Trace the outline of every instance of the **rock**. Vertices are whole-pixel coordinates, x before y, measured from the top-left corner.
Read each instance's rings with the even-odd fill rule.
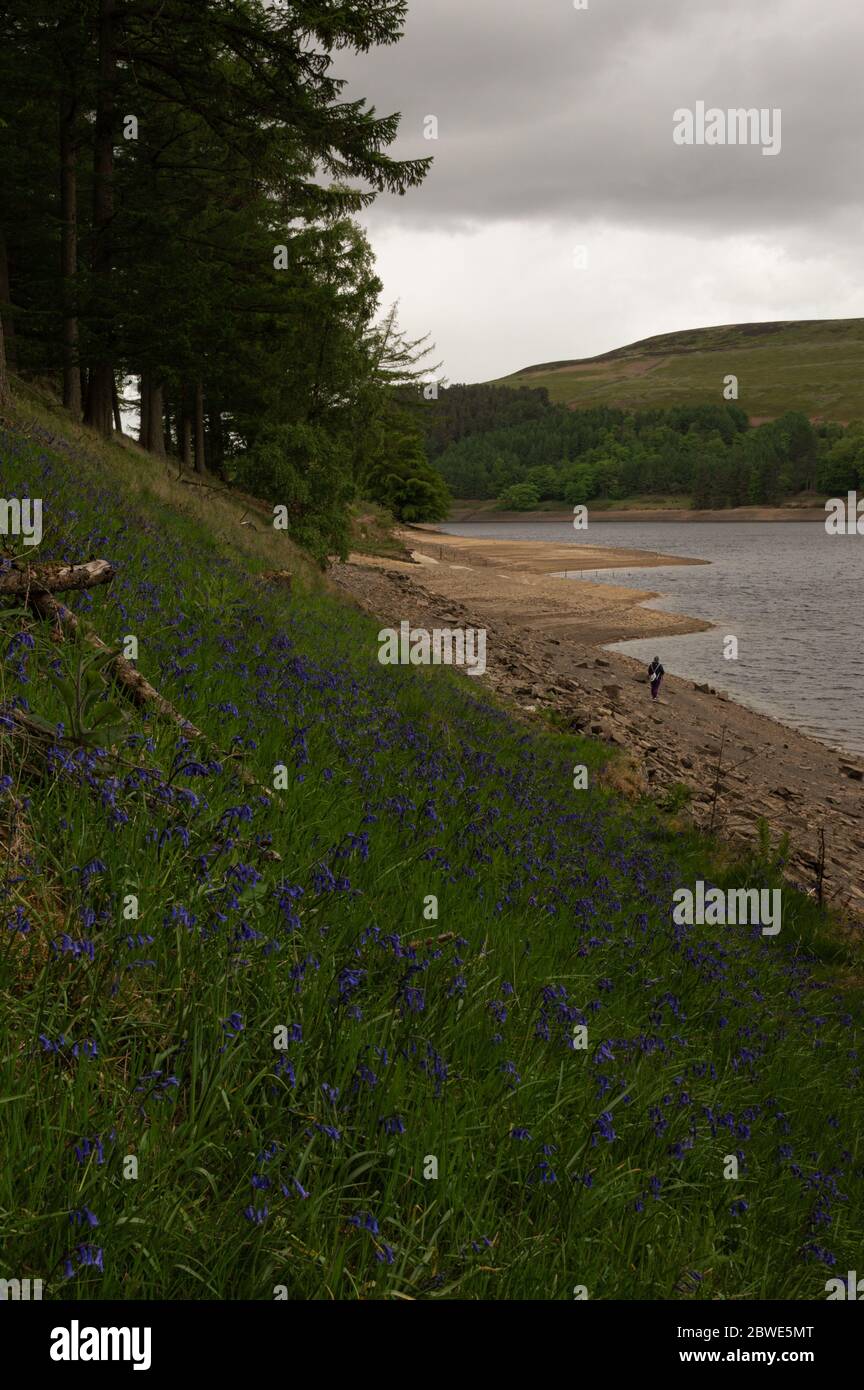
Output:
[[[604,668],[608,668],[611,666],[611,662],[604,658],[600,657],[596,657],[594,661],[595,666]]]
[[[842,774],[853,780],[859,781],[864,780],[864,770],[852,764],[848,764],[840,763],[840,770]]]
[[[602,689],[607,698],[615,702],[622,693],[622,686],[615,684],[603,684]]]
[[[683,756],[681,759],[681,765],[685,768],[692,769],[694,766],[694,761],[691,757],[687,756]]]

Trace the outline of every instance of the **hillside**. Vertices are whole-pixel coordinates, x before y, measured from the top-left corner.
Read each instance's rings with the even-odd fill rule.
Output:
[[[724,377],[733,373],[739,380],[738,404],[754,421],[777,417],[788,411],[801,411],[815,419],[845,422],[864,415],[864,319],[785,321],[698,328],[652,337],[588,359],[536,364],[499,380],[509,387],[546,387],[551,401],[575,407],[605,406],[632,410],[722,402]]]
[[[66,598],[81,623],[110,642],[137,637],[139,668],[201,736],[81,675],[90,648],[6,598],[1,731],[4,913],[0,1053],[2,1275],[44,1277],[47,1298],[324,1299],[571,1299],[578,1283],[594,1298],[822,1298],[830,1265],[854,1269],[864,1236],[859,1063],[850,1045],[861,1014],[859,966],[814,903],[785,887],[782,935],[672,924],[671,895],[678,884],[780,885],[774,851],[736,865],[650,801],[628,802],[603,785],[604,745],[526,724],[454,671],[379,664],[377,624],[296,573],[293,590],[258,582],[263,567],[296,565],[289,543],[241,525],[245,510],[230,499],[195,495],[164,464],[19,406],[0,428],[2,493],[44,498],[45,534],[38,561],[104,558],[117,569],[113,582]],[[739,1155],[740,1180],[723,1179],[728,1153]],[[588,768],[589,787],[574,791],[574,764]]]

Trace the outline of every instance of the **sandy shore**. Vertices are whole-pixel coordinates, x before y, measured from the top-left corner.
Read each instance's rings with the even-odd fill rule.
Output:
[[[627,754],[634,784],[661,798],[681,783],[692,793],[688,813],[698,826],[712,829],[740,847],[757,840],[759,819],[767,820],[774,838],[789,834],[789,878],[806,891],[817,893],[824,832],[823,896],[843,910],[855,931],[864,923],[864,762],[735,703],[720,692],[668,675],[659,702],[651,702],[643,666],[627,656],[599,650],[605,643],[637,637],[704,630],[711,624],[639,607],[653,592],[554,577],[565,549],[567,570],[688,563],[678,558],[642,552],[564,548],[542,542],[481,541],[462,537],[437,537],[426,529],[401,535],[415,557],[409,562],[356,555],[331,570],[332,583],[366,610],[395,627],[405,618],[418,627],[483,627],[487,633],[487,671],[481,681],[511,700],[530,718],[554,710],[565,726],[609,742]]]
[[[445,535],[426,528],[409,528],[397,534],[413,557],[410,563],[351,555],[350,562],[410,574],[423,567],[425,587],[445,601],[462,603],[500,623],[541,634],[559,633],[568,639],[597,645],[653,635],[677,635],[709,629],[711,624],[699,619],[651,610],[640,606],[657,592],[620,585],[599,585],[561,577],[585,570],[700,564],[708,562],[631,549],[552,544],[539,541],[484,540]]]

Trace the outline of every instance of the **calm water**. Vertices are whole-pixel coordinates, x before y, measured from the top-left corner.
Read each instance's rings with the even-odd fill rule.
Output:
[[[650,607],[706,619],[718,626],[704,633],[619,643],[612,647],[647,662],[656,653],[670,673],[710,683],[747,706],[772,715],[836,747],[864,755],[864,536],[828,536],[820,523],[591,523],[588,532],[575,533],[569,523],[497,523],[446,525],[441,529],[459,535],[646,549],[711,561],[709,565],[661,568],[634,567],[582,573],[595,582],[624,583],[660,592],[663,597],[647,602]],[[738,637],[738,661],[723,658],[723,639],[728,633]]]

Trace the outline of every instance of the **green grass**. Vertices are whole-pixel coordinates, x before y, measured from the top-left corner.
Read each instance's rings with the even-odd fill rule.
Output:
[[[775,417],[794,409],[815,418],[845,421],[864,416],[864,319],[797,321],[711,327],[657,336],[590,359],[533,365],[501,380],[501,385],[547,387],[552,401],[577,407],[605,405],[631,410],[723,402],[724,378],[730,374],[738,376],[739,396],[737,403],[752,418]]]
[[[208,737],[209,747],[179,739],[176,726],[134,708],[108,750],[75,749],[65,736],[20,739],[0,718],[0,836],[5,847],[0,945],[0,1277],[44,1278],[46,1298],[270,1299],[283,1286],[291,1299],[570,1299],[577,1284],[599,1299],[824,1298],[827,1249],[844,1272],[861,1257],[864,1181],[857,1031],[861,1024],[861,954],[803,894],[785,889],[783,933],[770,940],[749,929],[673,928],[672,891],[701,877],[729,887],[780,883],[772,852],[736,865],[677,821],[603,788],[603,746],[521,723],[456,672],[380,666],[375,624],[329,596],[283,539],[242,528],[229,499],[192,496],[159,465],[30,412],[0,434],[0,479],[7,499],[28,489],[45,500],[44,558],[106,557],[119,567],[113,586],[70,597],[70,606],[109,642],[137,635],[140,668]],[[70,728],[66,697],[46,676],[75,677],[81,651],[6,604],[0,701]],[[291,593],[258,585],[255,570],[289,567],[297,574]],[[265,795],[240,774],[271,788],[276,765],[288,768],[288,788]],[[744,1158],[738,1181],[722,1178],[727,1154]],[[573,791],[574,765],[589,766],[589,791]],[[107,687],[83,713],[88,724],[110,696]],[[274,1049],[274,1029],[286,1027],[288,1048]],[[588,1049],[570,1045],[584,1023]]]

